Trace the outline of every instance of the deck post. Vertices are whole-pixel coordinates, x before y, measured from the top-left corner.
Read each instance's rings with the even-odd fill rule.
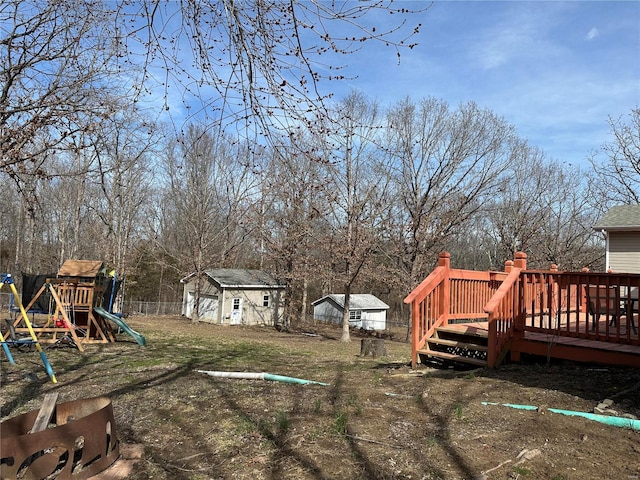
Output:
[[[439,254],[438,262],[438,266],[440,266],[444,267],[448,269],[450,268],[450,258],[451,256],[449,252],[444,251]]]
[[[441,307],[441,314],[443,318],[442,326],[446,326],[448,323],[450,308],[450,258],[451,256],[449,252],[444,251],[440,253],[438,261],[438,266],[443,267],[445,270],[444,278],[442,284],[441,295],[439,300]]]
[[[516,298],[514,298],[513,311],[513,336],[511,345],[510,356],[512,361],[519,362],[521,359],[521,352],[513,346],[518,345],[518,341],[524,337],[525,316],[523,313],[526,303],[525,295],[528,290],[527,289],[521,273],[518,281]],[[526,270],[527,256],[523,251],[517,251],[512,265],[522,271]]]
[[[557,281],[557,277],[553,275],[549,275],[548,278],[549,285],[548,286],[549,293],[548,297],[550,318],[556,318],[557,310],[562,307],[558,303],[560,300],[560,287]],[[549,272],[553,274],[559,272],[557,264],[551,264]]]
[[[586,314],[588,310],[587,299],[587,290],[585,285],[581,283],[580,288],[580,312]],[[585,267],[584,266],[581,270],[582,273],[587,273],[589,272],[589,268]]]
[[[418,302],[414,301],[410,303],[411,313],[411,324],[412,332],[411,330],[412,340],[412,353],[411,368],[414,369],[416,368],[418,361],[418,357],[417,352],[415,346],[419,343],[421,331],[419,323],[419,319],[420,311]]]
[[[527,260],[527,254],[521,251],[519,251],[515,253],[515,255],[514,266],[523,270],[526,270]]]

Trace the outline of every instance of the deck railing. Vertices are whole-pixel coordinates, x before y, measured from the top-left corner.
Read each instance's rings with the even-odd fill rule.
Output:
[[[526,270],[526,254],[518,251],[514,261],[505,262],[505,272],[486,272],[450,269],[450,254],[442,252],[437,267],[404,301],[412,307],[412,365],[417,365],[417,351],[422,349],[437,327],[443,326],[452,321],[486,321],[488,330],[488,351],[487,362],[489,367],[497,367],[508,350],[515,361],[519,359],[522,340],[527,332],[543,333],[551,337],[574,337],[605,342],[639,345],[638,322],[640,274],[629,274],[578,272],[559,272],[554,264],[550,270]]]
[[[638,303],[638,291],[640,291],[640,274],[593,273],[588,271],[578,272],[560,272],[552,271],[523,271],[521,277],[524,287],[526,311],[517,327],[518,330],[552,334],[558,336],[583,338],[591,340],[638,345],[637,325]]]
[[[493,296],[483,308],[488,317],[488,343],[487,364],[490,369],[497,366],[501,361],[512,338],[517,335],[516,330],[517,320],[523,316],[524,304],[521,293],[521,273],[526,267],[526,255],[518,251],[515,262],[508,262],[505,269],[508,273],[505,279]]]
[[[405,298],[404,302],[411,305],[412,327],[412,365],[417,365],[417,351],[422,349],[437,327],[446,325],[450,322],[471,321],[487,321],[488,315],[482,308],[491,299],[508,274],[504,272],[477,271],[456,269],[450,269],[450,255],[447,251],[440,254],[437,266],[430,275]]]

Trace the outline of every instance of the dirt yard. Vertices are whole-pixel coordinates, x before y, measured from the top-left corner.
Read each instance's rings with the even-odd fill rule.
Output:
[[[339,343],[339,329],[309,326],[303,331],[284,334],[273,329],[196,325],[177,317],[129,317],[129,325],[145,335],[148,346],[140,347],[123,333],[116,344],[87,346],[85,354],[69,347],[46,349],[59,383],[50,383],[36,352],[16,353],[17,366],[10,365],[2,356],[0,397],[2,420],[39,407],[46,392],[59,392],[59,402],[104,395],[112,399],[118,437],[123,444],[141,444],[145,456],[135,467],[130,479],[469,479],[607,479],[625,480],[640,479],[640,432],[550,412],[548,407],[589,413],[606,398],[613,401],[609,411],[640,417],[640,371],[565,363],[506,365],[496,370],[409,369],[410,345],[386,339],[387,357],[359,357],[361,339],[354,335],[350,344]],[[327,383],[302,385],[274,381],[212,378],[197,371],[265,372]],[[500,405],[506,403],[539,406],[539,411],[526,411]]]

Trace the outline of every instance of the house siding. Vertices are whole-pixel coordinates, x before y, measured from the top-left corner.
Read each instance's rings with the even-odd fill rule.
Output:
[[[314,306],[314,320],[337,323],[342,323],[342,309],[329,300],[326,300]]]
[[[200,306],[205,308],[199,317],[199,321],[219,324],[256,325],[274,326],[278,319],[282,314],[282,293],[280,289],[243,289],[239,288],[219,290],[212,282],[206,280],[201,288]],[[184,284],[182,314],[188,318],[192,318],[196,281],[193,279]],[[241,303],[241,312],[239,316],[233,313],[233,298],[239,298]],[[269,306],[263,306],[264,296],[269,296]]]
[[[608,244],[609,252],[609,265],[606,267],[617,273],[640,273],[640,232],[620,232],[610,231]]]
[[[386,327],[386,310],[363,310],[361,320],[361,328],[369,330],[384,330]]]
[[[352,320],[348,323],[355,328],[361,328],[369,330],[384,330],[386,327],[386,310],[374,309],[356,309],[350,311],[361,311],[361,319],[354,321]],[[334,303],[331,299],[328,298],[314,305],[314,320],[342,324],[343,315],[343,311],[342,307]]]
[[[222,317],[221,323],[226,324],[259,325],[272,326],[276,324],[278,316],[281,314],[280,296],[278,291],[265,290],[226,289],[225,294],[224,309],[221,313]],[[241,298],[242,312],[240,319],[236,320],[233,316],[233,298]],[[269,306],[263,306],[263,300],[265,296],[269,296]]]

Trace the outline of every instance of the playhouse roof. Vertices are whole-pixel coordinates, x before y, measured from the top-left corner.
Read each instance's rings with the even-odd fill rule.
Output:
[[[349,303],[349,308],[352,310],[381,310],[390,308],[387,304],[372,294],[350,294]],[[337,304],[340,308],[344,308],[345,294],[331,294],[323,297],[311,303],[314,306],[324,301],[329,300]]]
[[[636,231],[640,230],[640,205],[636,204],[637,205],[624,205],[612,207],[604,216],[593,228],[596,230],[605,230],[609,231],[616,230],[623,230]]]
[[[99,261],[81,260],[66,260],[58,271],[58,277],[85,277],[94,278],[98,276],[98,274],[103,273],[104,268],[103,263]]]

